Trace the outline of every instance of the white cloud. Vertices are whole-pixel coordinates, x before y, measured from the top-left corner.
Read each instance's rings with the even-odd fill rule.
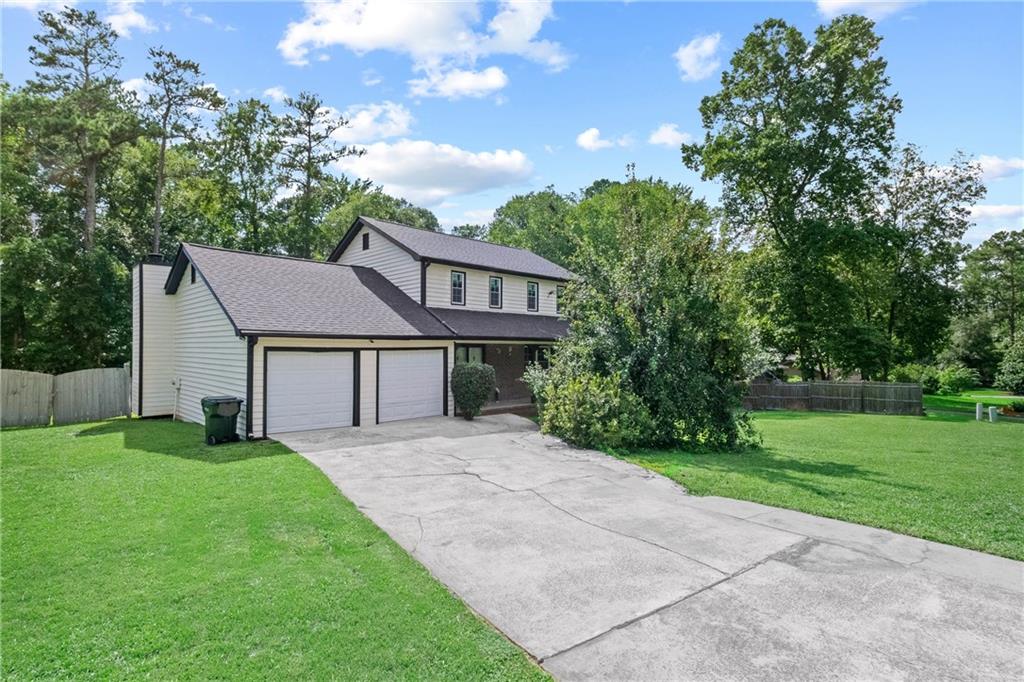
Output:
[[[997,156],[987,155],[980,155],[977,162],[981,168],[983,179],[987,181],[1009,177],[1018,173],[1024,170],[1024,158],[1002,158]]]
[[[480,71],[467,70],[454,68],[446,71],[429,69],[425,78],[408,81],[411,97],[443,97],[454,100],[466,97],[481,98],[496,92],[507,85],[508,79],[502,68],[492,66]]]
[[[41,10],[54,11],[60,10],[64,6],[74,6],[77,0],[2,0],[1,7],[8,8],[18,8],[27,10],[34,13]]]
[[[274,102],[282,104],[288,95],[282,86],[273,86],[264,90],[262,94]]]
[[[364,86],[371,87],[380,84],[382,81],[382,77],[372,68],[363,71],[361,75],[362,77],[362,83]]]
[[[588,151],[596,151],[615,146],[625,147],[631,145],[633,141],[630,135],[624,135],[615,140],[611,140],[602,138],[599,128],[592,127],[580,133],[576,138],[576,144],[581,148]]]
[[[877,21],[918,3],[914,1],[902,0],[817,0],[817,7],[820,14],[826,18],[831,19],[842,14],[860,14]]]
[[[483,39],[479,49],[483,54],[516,54],[545,65],[552,71],[560,71],[568,66],[569,58],[560,45],[552,41],[535,39],[545,21],[553,17],[552,5],[551,1],[529,2],[507,2],[501,2],[499,12],[495,15],[489,24],[490,35]]]
[[[522,184],[532,175],[533,167],[526,155],[518,150],[497,149],[492,152],[471,152],[449,144],[440,144],[429,141],[403,139],[393,143],[379,142],[366,146],[366,155],[359,157],[346,157],[337,163],[340,170],[382,185],[385,191],[423,206],[437,206],[451,197],[476,193],[494,188]]]
[[[662,123],[656,130],[652,131],[648,139],[648,144],[661,145],[668,147],[677,148],[684,144],[692,141],[692,136],[685,132],[679,131],[677,124]]]
[[[477,2],[425,3],[414,0],[336,0],[332,2],[305,2],[306,15],[302,20],[289,23],[277,47],[285,59],[294,64],[307,64],[309,51],[339,45],[361,54],[376,50],[388,50],[410,55],[417,64],[438,64],[447,58],[468,62],[487,55],[504,54],[518,55],[558,70],[566,66],[568,58],[558,43],[535,39],[545,20],[552,16],[551,1],[525,3],[504,1],[484,32],[474,29],[482,18]]]
[[[108,13],[106,19],[120,37],[130,38],[134,29],[143,32],[152,32],[157,30],[157,26],[145,16],[135,9],[138,0],[119,0],[115,2],[108,2]]]
[[[187,5],[182,7],[182,14],[187,18],[195,20],[205,24],[212,25],[216,23],[214,19],[208,15],[201,13],[195,12],[191,6]]]
[[[144,78],[138,77],[124,80],[121,84],[123,90],[136,94],[140,99],[145,97],[152,91],[152,87]]]
[[[494,55],[515,55],[541,64],[551,71],[560,71],[568,65],[569,56],[558,43],[537,37],[545,21],[553,17],[551,1],[526,2],[503,0],[486,27],[482,27],[481,5],[476,1],[464,2],[424,3],[417,0],[336,0],[325,2],[309,0],[305,3],[305,17],[288,25],[277,47],[287,62],[299,65],[309,64],[311,51],[341,46],[361,55],[376,50],[385,50],[408,55],[412,60],[413,70],[426,76],[409,81],[413,96],[458,98],[484,96],[497,92],[509,82],[503,70],[494,65],[479,71],[475,67],[477,60]],[[377,83],[380,79],[375,75],[363,82]]]
[[[674,55],[683,81],[698,81],[712,76],[718,68],[720,64],[717,54],[721,39],[720,32],[708,35],[699,35],[689,42],[680,46]]]
[[[343,143],[367,143],[407,135],[410,131],[414,118],[410,111],[402,105],[391,101],[377,103],[351,106],[344,111],[343,116],[349,121],[349,125],[336,131],[331,137]]]
[[[1009,221],[1019,218],[1024,217],[1024,205],[1000,204],[996,205],[976,205],[971,208],[971,212],[972,218],[980,221],[997,220],[1004,220]]]
[[[964,242],[974,245],[979,244],[998,231],[1007,230],[1024,230],[1024,205],[1004,204],[992,204],[990,205],[978,205],[971,207],[971,216],[975,223],[969,227],[963,238]]]
[[[471,209],[463,212],[463,216],[468,223],[479,224],[489,224],[494,220],[495,209]]]

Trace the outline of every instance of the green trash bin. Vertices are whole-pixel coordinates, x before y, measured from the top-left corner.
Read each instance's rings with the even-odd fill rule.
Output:
[[[233,396],[208,396],[201,399],[205,422],[206,441],[208,445],[215,445],[219,443],[239,440],[236,427],[237,419],[243,400]]]

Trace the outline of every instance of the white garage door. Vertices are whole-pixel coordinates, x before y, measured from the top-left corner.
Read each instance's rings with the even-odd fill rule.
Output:
[[[354,354],[350,352],[310,352],[270,351],[267,355],[267,433],[275,433],[348,426],[353,425],[354,377]]]
[[[444,404],[444,363],[442,350],[388,350],[379,352],[378,421],[383,422],[442,415]]]

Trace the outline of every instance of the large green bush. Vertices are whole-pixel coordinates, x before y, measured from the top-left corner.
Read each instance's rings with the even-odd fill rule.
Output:
[[[588,220],[597,220],[613,233],[614,250],[584,239],[570,266],[580,276],[565,290],[564,313],[570,324],[569,334],[555,345],[546,377],[535,371],[527,378],[541,405],[543,430],[578,444],[604,447],[653,446],[726,449],[745,444],[753,435],[741,404],[741,389],[734,380],[743,373],[744,335],[736,310],[729,305],[722,289],[724,260],[713,235],[711,212],[703,202],[693,200],[687,189],[661,182],[632,180],[605,190],[597,199],[585,199],[580,206]]]
[[[581,447],[612,449],[645,444],[652,424],[649,412],[638,397],[623,387],[619,377],[609,377],[592,374],[585,374],[568,379],[564,384],[548,383],[544,391],[544,405],[541,415],[541,427],[546,432],[556,433],[566,441]]]
[[[462,363],[455,365],[451,373],[451,388],[457,409],[465,419],[471,420],[480,413],[481,408],[494,393],[495,387],[495,370],[491,365],[476,363]]]
[[[924,394],[933,394],[939,391],[939,370],[933,366],[915,363],[909,363],[892,368],[889,374],[889,381],[899,383],[917,383],[921,385]]]
[[[979,374],[977,370],[958,364],[944,367],[938,371],[939,393],[943,395],[954,395],[959,394],[975,385],[979,384]]]
[[[997,387],[1015,394],[1024,394],[1024,341],[1018,341],[1015,345],[1009,348],[1000,363],[995,382]]]

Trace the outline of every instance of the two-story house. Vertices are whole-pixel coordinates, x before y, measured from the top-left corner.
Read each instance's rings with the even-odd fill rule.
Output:
[[[363,217],[355,222],[325,262],[183,244],[171,265],[151,258],[133,269],[132,411],[142,417],[174,415],[187,421],[202,422],[200,399],[207,395],[234,395],[244,399],[238,434],[252,438],[279,432],[364,425],[427,416],[454,415],[454,402],[449,387],[450,368],[456,363],[480,360],[496,367],[497,388],[491,408],[512,408],[529,403],[530,393],[521,378],[528,362],[543,361],[547,346],[566,332],[567,323],[559,317],[559,299],[571,272],[528,251]]]

